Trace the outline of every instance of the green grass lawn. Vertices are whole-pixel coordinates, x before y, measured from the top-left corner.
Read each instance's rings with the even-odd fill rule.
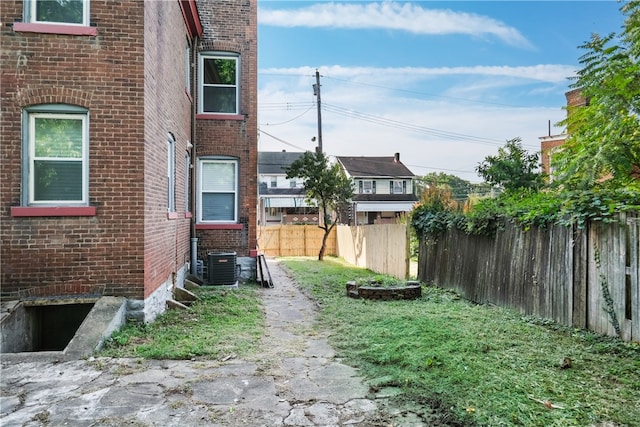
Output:
[[[263,336],[264,314],[261,308],[257,286],[243,286],[235,290],[229,290],[212,287],[203,287],[194,292],[201,298],[187,310],[169,310],[157,318],[155,322],[146,324],[131,323],[112,335],[101,352],[100,356],[119,357],[140,357],[156,359],[190,359],[194,358],[219,359],[236,356],[241,357],[256,351],[259,340]]]
[[[372,276],[371,272],[349,266],[337,259],[327,258],[322,262],[307,258],[283,258],[282,262],[305,290],[317,300],[321,309],[320,318],[321,326],[333,330],[332,342],[346,362],[359,368],[364,375],[380,386],[390,385],[402,388],[405,399],[430,402],[450,409],[456,419],[464,423],[495,426],[511,425],[534,426],[578,426],[613,425],[640,426],[640,345],[561,326],[549,321],[525,317],[515,312],[495,307],[470,303],[454,293],[433,287],[424,287],[422,299],[412,301],[378,301],[356,300],[346,297],[345,286],[347,281]],[[566,367],[566,358],[571,359],[571,367]]]
[[[470,303],[452,292],[432,287],[424,287],[422,299],[410,301],[372,301],[347,298],[345,286],[347,281],[379,276],[369,271],[350,266],[338,259],[326,257],[323,263],[311,258],[285,258],[281,260],[307,294],[316,300],[319,307],[319,327],[331,331],[331,340],[339,356],[347,363],[360,369],[361,373],[377,387],[393,386],[401,389],[403,400],[438,406],[460,424],[488,426],[640,426],[640,345],[561,326],[549,321],[525,317],[515,312],[495,307]],[[141,357],[161,359],[208,359],[223,360],[230,356],[255,356],[264,330],[264,315],[260,302],[260,292],[269,292],[254,285],[244,285],[233,291],[206,287],[198,291],[200,298],[188,311],[172,310],[160,316],[156,322],[146,325],[130,325],[113,335],[100,355],[118,357]],[[564,358],[571,358],[571,367],[563,369]]]

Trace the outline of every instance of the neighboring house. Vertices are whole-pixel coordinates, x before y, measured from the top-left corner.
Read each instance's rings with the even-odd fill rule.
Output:
[[[306,201],[305,191],[302,180],[298,178],[287,179],[285,170],[296,160],[305,153],[299,152],[258,152],[259,208],[259,217],[258,221],[260,225],[295,224],[318,224],[318,207],[310,206]]]
[[[557,135],[551,135],[549,131],[549,136],[540,137],[541,149],[541,158],[542,172],[548,176],[549,181],[554,180],[554,171],[552,165],[552,157],[561,147],[565,142],[570,134],[571,129],[568,129],[565,133]],[[567,115],[571,114],[574,109],[589,105],[589,99],[584,97],[580,88],[565,92],[567,103]],[[634,179],[640,179],[640,165],[632,165],[630,176]],[[605,175],[598,180],[601,182],[610,179],[612,175]]]
[[[551,159],[553,155],[566,140],[569,134],[565,133],[555,135],[551,135],[549,131],[549,135],[540,138],[541,148],[541,160],[542,172],[548,176],[550,180],[553,180],[554,171],[551,166]],[[567,101],[567,114],[571,113],[572,109],[587,105],[587,99],[582,94],[580,89],[575,89],[564,93]]]
[[[400,160],[400,154],[396,153],[393,157],[350,157],[338,156],[337,160],[349,178],[353,181],[354,189],[354,195],[352,200],[350,220],[352,225],[395,223],[400,216],[411,211],[418,200],[413,191],[414,186],[413,180],[415,176]]]
[[[129,317],[150,321],[163,311],[174,287],[182,285],[184,276],[209,251],[234,251],[247,258],[256,245],[257,94],[256,0],[207,1],[203,0],[57,2],[44,0],[5,0],[0,2],[1,70],[1,128],[2,182],[0,227],[2,238],[0,269],[2,298],[52,297],[82,294],[125,296],[128,300]]]

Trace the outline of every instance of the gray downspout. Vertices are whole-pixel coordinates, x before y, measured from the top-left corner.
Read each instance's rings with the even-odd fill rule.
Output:
[[[190,239],[191,244],[190,259],[190,273],[197,276],[198,244],[198,239],[196,235],[196,217],[197,213],[196,204],[197,195],[196,182],[196,157],[197,153],[196,134],[197,88],[197,74],[196,70],[197,60],[198,36],[196,35],[193,40],[193,44],[191,66],[191,82],[192,104],[191,111],[192,115],[191,120],[191,141],[192,145],[190,158],[191,162],[190,186],[191,192],[190,196],[191,200],[191,204]]]

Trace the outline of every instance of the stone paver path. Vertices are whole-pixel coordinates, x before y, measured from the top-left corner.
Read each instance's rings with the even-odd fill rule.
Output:
[[[398,412],[393,423],[380,411],[386,400],[370,396],[368,388],[354,369],[341,363],[323,334],[315,330],[315,306],[273,260],[268,260],[275,287],[263,290],[267,329],[261,345],[263,350],[257,360],[202,361],[156,361],[150,360],[97,358],[65,362],[3,361],[0,376],[0,423],[3,427],[16,426],[231,426],[400,426],[422,426],[421,422]]]

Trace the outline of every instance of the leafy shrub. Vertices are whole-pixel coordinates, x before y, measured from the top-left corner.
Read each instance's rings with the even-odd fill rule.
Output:
[[[615,188],[606,183],[588,190],[546,190],[538,191],[527,189],[502,194],[496,198],[481,199],[469,208],[464,214],[439,202],[419,205],[414,210],[411,223],[420,238],[425,235],[436,235],[452,228],[461,230],[469,234],[493,236],[508,221],[518,224],[525,230],[535,227],[543,228],[555,224],[567,226],[576,225],[581,228],[589,221],[614,222],[618,213],[625,212],[640,212],[640,182],[624,187]]]

